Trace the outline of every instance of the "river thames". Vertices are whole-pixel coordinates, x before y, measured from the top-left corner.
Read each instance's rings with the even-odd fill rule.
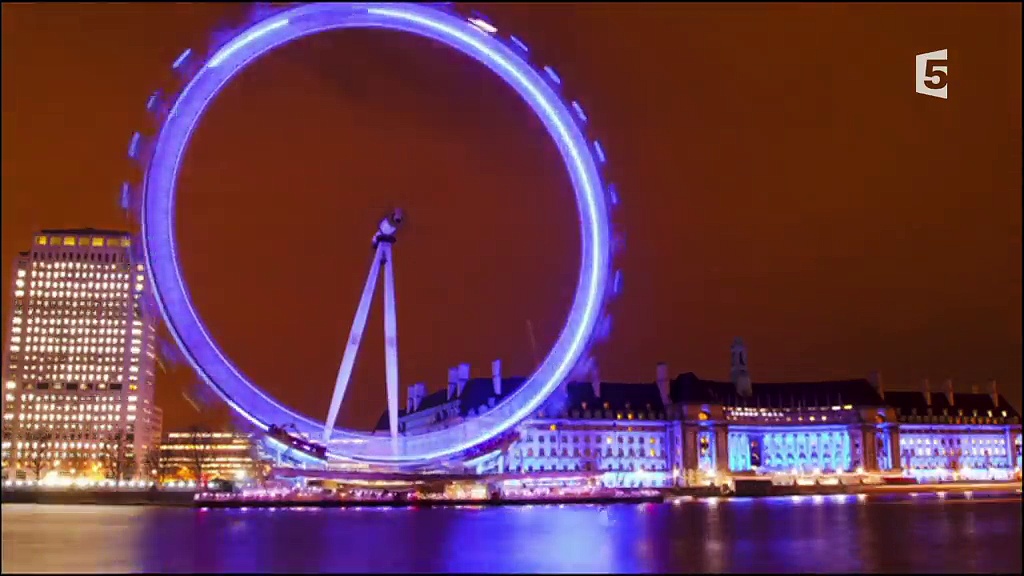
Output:
[[[541,572],[638,573],[699,572],[870,572],[1021,573],[1021,502],[1019,497],[944,500],[933,496],[869,499],[853,496],[708,500],[666,504],[407,509],[198,510],[187,508],[18,505],[2,505],[2,572]]]

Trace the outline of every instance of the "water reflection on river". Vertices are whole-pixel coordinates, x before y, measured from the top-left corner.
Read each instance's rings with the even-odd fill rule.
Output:
[[[679,504],[458,509],[210,510],[128,507],[4,505],[2,511],[2,572],[250,572],[682,572],[1021,572],[1021,502],[1016,498],[971,501],[909,500],[870,502],[842,496],[825,498],[703,501]]]

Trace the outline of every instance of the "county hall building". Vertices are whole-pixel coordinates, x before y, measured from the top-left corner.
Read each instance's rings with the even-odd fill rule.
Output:
[[[704,380],[690,372],[670,377],[667,365],[658,364],[653,382],[611,383],[594,376],[590,382],[569,382],[553,394],[543,406],[506,436],[468,459],[467,464],[479,473],[583,472],[601,475],[608,486],[666,486],[713,482],[717,479],[762,474],[886,473],[949,479],[955,477],[1008,478],[1020,472],[1021,446],[1020,416],[990,382],[988,391],[954,392],[950,380],[937,392],[926,385],[919,391],[885,391],[880,377],[819,382],[760,383],[750,380],[745,346],[738,338],[731,348],[731,379],[727,382]],[[399,413],[400,434],[415,434],[449,426],[488,412],[523,383],[525,379],[503,377],[497,360],[490,378],[471,378],[468,364],[449,370],[448,388],[427,395],[424,384],[410,385],[406,408]],[[378,433],[387,434],[387,412],[376,427]]]

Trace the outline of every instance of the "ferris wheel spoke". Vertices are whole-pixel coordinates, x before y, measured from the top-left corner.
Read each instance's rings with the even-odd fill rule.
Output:
[[[398,384],[397,321],[395,305],[395,292],[392,244],[388,243],[382,243],[383,253],[384,295],[384,319],[386,383],[390,433],[392,440],[392,447],[395,452],[398,448]]]
[[[351,376],[360,343],[366,324],[376,285],[377,279],[385,252],[386,244],[379,244],[376,249],[370,270],[350,332],[336,381],[327,418],[324,425],[323,437],[324,442],[328,442],[337,419],[338,413]]]

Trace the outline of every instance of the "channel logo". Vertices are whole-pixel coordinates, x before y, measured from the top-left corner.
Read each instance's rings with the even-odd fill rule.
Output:
[[[915,88],[917,93],[947,100],[948,76],[948,49],[916,55],[916,67]]]

